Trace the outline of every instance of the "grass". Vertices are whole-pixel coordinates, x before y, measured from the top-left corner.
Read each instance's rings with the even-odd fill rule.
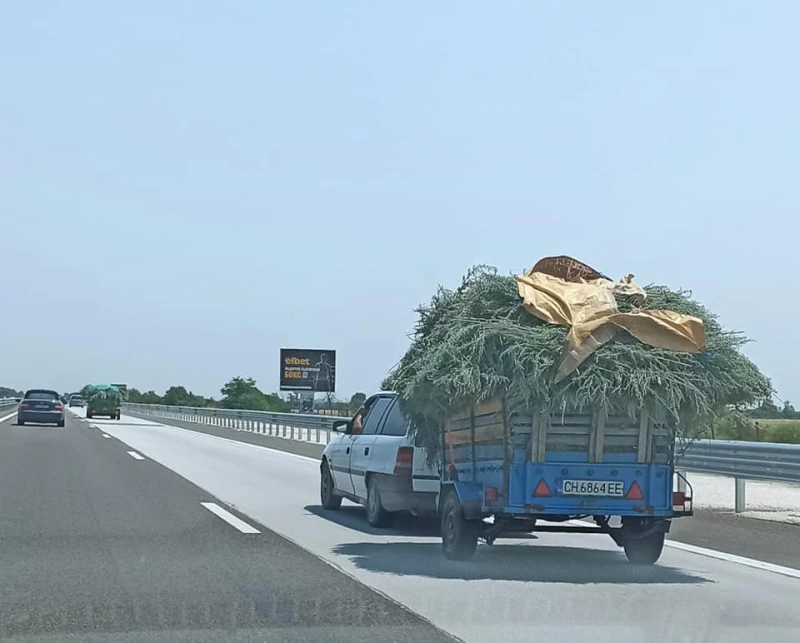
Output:
[[[778,419],[774,420],[758,420],[760,437],[763,441],[779,443],[800,444],[800,420],[788,419]]]
[[[714,424],[713,438],[724,440],[737,440],[792,444],[800,444],[800,420],[788,419],[763,419],[753,420],[737,413],[718,419]],[[713,437],[708,434],[703,437]]]

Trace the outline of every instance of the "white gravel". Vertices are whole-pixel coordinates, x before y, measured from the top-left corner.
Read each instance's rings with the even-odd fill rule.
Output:
[[[745,497],[746,501],[746,510],[742,515],[748,517],[800,524],[800,484],[782,483],[762,481],[747,481]],[[710,509],[726,511],[734,511],[735,503],[735,482],[733,478],[697,473],[690,473],[686,476],[693,488],[693,501],[695,509]]]

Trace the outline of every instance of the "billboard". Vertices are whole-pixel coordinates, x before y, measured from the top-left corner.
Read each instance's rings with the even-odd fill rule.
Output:
[[[335,392],[336,354],[334,350],[300,349],[280,349],[280,391],[307,391],[327,393]]]

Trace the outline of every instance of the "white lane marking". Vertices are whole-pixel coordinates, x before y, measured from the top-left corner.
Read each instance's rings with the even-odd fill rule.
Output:
[[[677,549],[720,560],[733,563],[798,579],[800,579],[800,569],[795,569],[749,558],[683,543],[678,541],[667,540],[664,545]]]
[[[257,534],[261,532],[247,523],[241,520],[215,503],[205,502],[201,502],[201,505],[214,514],[241,532],[248,534]]]
[[[110,439],[111,437],[110,435],[103,433],[102,436],[103,438]]]
[[[0,423],[1,423],[10,418],[16,416],[16,410],[15,412],[5,416],[1,417],[0,418]]]
[[[667,539],[664,544],[666,546],[703,556],[760,570],[774,573],[798,579],[800,579],[800,570],[758,560],[735,555],[717,550],[705,548],[674,540]],[[587,523],[591,525],[593,522],[578,520],[570,520],[565,523],[585,527]]]
[[[127,453],[133,458],[137,460],[145,460],[145,458],[141,455],[135,451],[128,451]]]

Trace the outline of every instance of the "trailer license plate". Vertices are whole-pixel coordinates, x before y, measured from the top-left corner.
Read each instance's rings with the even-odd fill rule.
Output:
[[[599,496],[624,497],[624,483],[620,481],[569,480],[564,480],[562,487],[562,495]]]

